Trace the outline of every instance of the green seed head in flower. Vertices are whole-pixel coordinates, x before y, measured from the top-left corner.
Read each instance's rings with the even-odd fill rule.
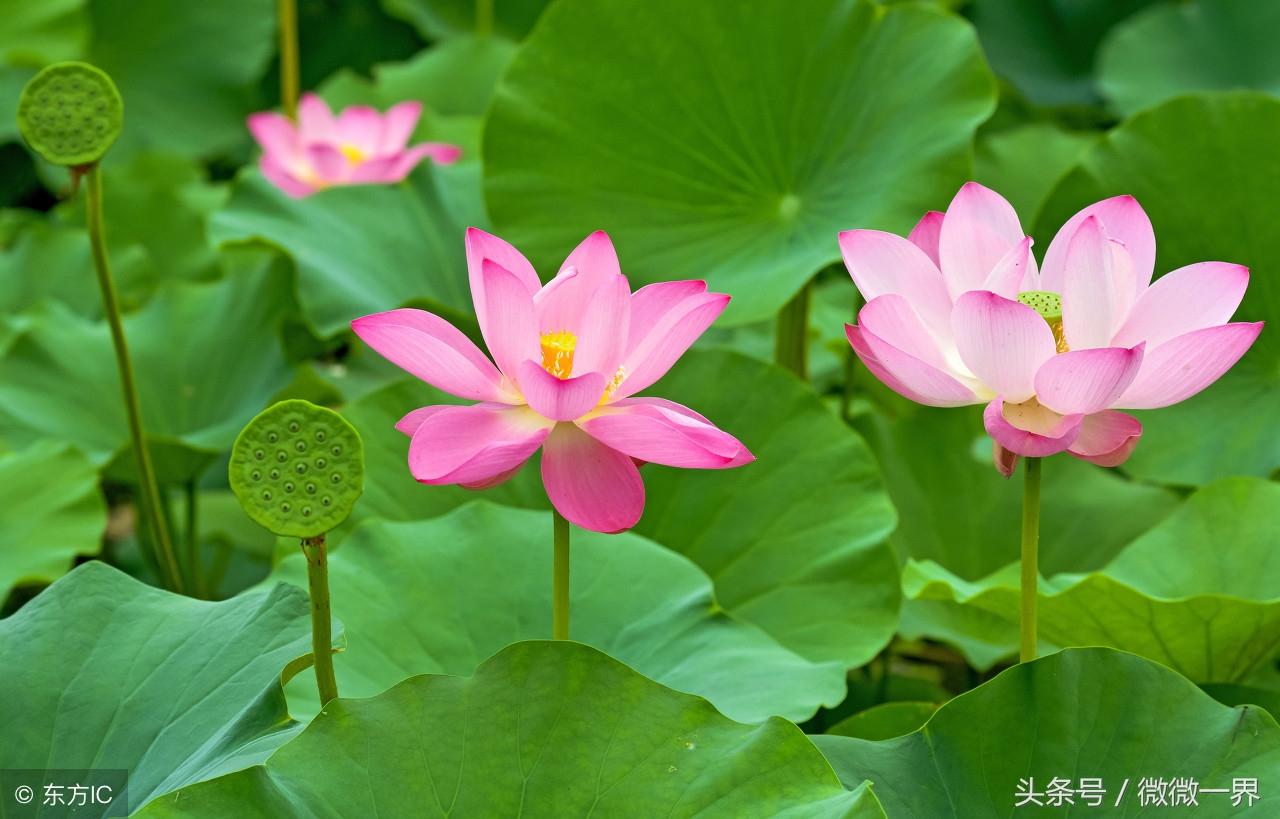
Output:
[[[1027,291],[1019,294],[1018,301],[1030,307],[1042,316],[1049,325],[1054,336],[1057,352],[1067,352],[1069,348],[1065,338],[1062,317],[1062,303],[1061,296],[1057,293],[1046,291]]]
[[[32,149],[51,163],[72,167],[92,164],[99,161],[119,136],[123,122],[123,100],[110,77],[94,66],[79,62],[61,62],[46,67],[27,83],[18,102],[17,116],[20,132]]]
[[[259,414],[242,430],[233,447],[229,467],[229,483],[247,514],[256,522],[278,535],[303,538],[320,536],[346,519],[363,490],[363,447],[358,432],[337,413],[302,400],[287,400],[276,404]]]

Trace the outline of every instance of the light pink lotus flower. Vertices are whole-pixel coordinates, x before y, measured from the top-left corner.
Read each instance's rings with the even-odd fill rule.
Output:
[[[704,281],[678,281],[650,284],[632,294],[607,233],[592,233],[569,255],[555,278],[543,286],[530,263],[509,243],[472,227],[465,236],[472,297],[479,325],[496,367],[461,331],[429,312],[402,308],[353,320],[355,333],[386,359],[443,391],[480,402],[469,406],[441,405],[413,409],[396,426],[411,438],[408,457],[411,474],[421,483],[485,488],[509,479],[542,447],[541,474],[550,501],[568,521],[594,531],[617,532],[633,527],[644,510],[644,487],[636,462],[650,462],[678,467],[719,469],[744,465],[755,458],[738,440],[692,410],[665,399],[633,396],[659,379],[722,312],[730,297],[708,292]]]
[[[887,386],[917,403],[942,407],[986,403],[985,426],[995,442],[995,463],[1007,477],[1019,456],[1042,457],[1064,451],[1102,466],[1116,466],[1128,459],[1143,431],[1138,419],[1117,410],[1165,407],[1193,396],[1213,383],[1249,349],[1263,323],[1228,323],[1249,283],[1247,267],[1219,262],[1200,262],[1173,271],[1152,283],[1156,245],[1150,221],[1134,197],[1120,196],[1098,202],[1075,214],[1052,239],[1039,271],[1014,209],[998,194],[971,181],[957,192],[946,213],[928,212],[906,239],[881,231],[855,230],[842,233],[839,239],[846,266],[866,303],[846,335],[861,360]]]
[[[248,127],[264,151],[259,164],[263,175],[284,193],[295,198],[302,198],[322,189],[340,185],[393,183],[402,180],[427,156],[439,164],[451,164],[461,156],[458,146],[441,143],[422,143],[408,148],[408,141],[421,114],[422,104],[413,101],[399,103],[383,114],[368,106],[350,106],[335,117],[325,102],[314,94],[304,94],[299,102],[297,125],[281,114],[271,112],[255,113],[248,118]]]

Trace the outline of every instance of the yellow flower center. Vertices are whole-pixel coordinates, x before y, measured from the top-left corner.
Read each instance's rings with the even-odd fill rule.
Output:
[[[577,340],[573,333],[566,331],[544,333],[540,338],[541,348],[543,358],[542,363],[543,368],[560,380],[568,379],[572,373],[574,352]]]
[[[339,149],[350,164],[355,165],[365,161],[365,154],[358,148],[349,144],[342,144]]]

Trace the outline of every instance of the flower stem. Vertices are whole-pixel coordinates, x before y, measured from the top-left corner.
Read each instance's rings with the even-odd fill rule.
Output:
[[[1027,662],[1037,657],[1037,596],[1041,458],[1025,458],[1025,477],[1021,540],[1021,629],[1020,662]]]
[[[569,560],[570,538],[569,522],[557,511],[553,509],[553,542],[554,546],[553,573],[553,639],[566,641],[569,637],[570,604],[569,600],[570,566]]]
[[[299,91],[299,57],[296,0],[278,0],[278,14],[281,100],[284,113],[292,120],[296,120]]]
[[[301,546],[307,561],[312,627],[312,646],[317,686],[322,706],[338,696],[332,656],[331,611],[328,579],[325,534],[301,540]]]
[[[806,283],[802,289],[780,310],[777,317],[775,339],[775,362],[790,370],[803,380],[807,380],[807,339],[811,283]]]
[[[187,565],[191,587],[195,596],[202,598],[208,596],[204,587],[198,528],[198,487],[195,479],[191,478],[187,482],[185,489],[186,517],[186,550],[185,561]]]
[[[142,504],[152,536],[155,562],[159,568],[162,580],[171,590],[183,591],[183,583],[162,509],[161,499],[145,435],[133,368],[129,354],[106,250],[103,225],[102,182],[100,167],[96,163],[87,170],[86,218],[94,264],[102,295],[104,313],[110,329],[139,476],[139,487],[142,494]]]
[[[486,37],[491,35],[493,30],[494,4],[494,0],[476,0],[475,5],[475,14],[476,18],[475,31],[477,37]]]

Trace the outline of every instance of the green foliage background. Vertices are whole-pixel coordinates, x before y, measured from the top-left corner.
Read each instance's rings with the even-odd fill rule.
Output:
[[[1280,664],[1280,234],[1274,228],[1280,190],[1280,4],[1269,0],[885,0],[298,0],[303,84],[336,105],[423,102],[416,138],[458,143],[464,159],[451,167],[421,166],[401,185],[333,189],[288,200],[261,178],[244,117],[279,105],[275,4],[257,1],[0,0],[0,715],[3,768],[130,767],[135,807],[152,816],[417,815],[646,815],[967,817],[1008,814],[1020,778],[1194,776],[1207,788],[1259,776],[1263,798],[1278,799]],[[1140,413],[1146,432],[1132,460],[1111,471],[1062,457],[1046,463],[1041,565],[1042,660],[1016,667],[1018,487],[996,476],[978,412],[921,408],[892,395],[855,362],[842,333],[857,297],[839,262],[836,232],[860,226],[905,233],[926,209],[941,210],[967,178],[1004,192],[1041,248],[1077,208],[1108,195],[1135,194],[1155,224],[1159,274],[1196,260],[1238,261],[1253,270],[1240,318],[1271,323],[1240,365],[1213,388],[1176,408]],[[747,443],[759,461],[727,474],[645,467],[648,511],[632,534],[578,537],[573,558],[575,645],[548,643],[549,520],[535,465],[484,495],[412,482],[395,420],[415,405],[454,401],[385,364],[346,329],[352,317],[405,305],[437,311],[476,338],[461,242],[469,224],[511,239],[547,278],[584,234],[607,229],[633,283],[697,277],[734,296],[729,312],[651,393],[687,403]],[[163,592],[136,539],[135,471],[88,249],[81,195],[20,143],[13,117],[21,87],[44,64],[81,58],[110,72],[126,101],[124,133],[103,164],[108,239],[161,483],[198,601]],[[298,397],[336,408],[362,433],[368,488],[350,521],[330,535],[340,685],[346,698],[320,711],[308,674],[305,574],[294,542],[278,541],[245,518],[226,487],[226,456],[241,426],[275,400]],[[777,312],[807,285],[811,291],[805,379],[771,362]],[[1231,812],[1205,795],[1205,816]]]

